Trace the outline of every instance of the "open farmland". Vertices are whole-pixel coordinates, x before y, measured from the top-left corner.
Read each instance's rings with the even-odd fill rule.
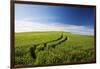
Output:
[[[95,61],[95,57],[94,42],[94,36],[84,35],[73,34],[64,32],[22,32],[20,33],[15,33],[15,64],[18,65],[27,65],[44,64],[53,64],[70,63],[78,63],[91,62]]]

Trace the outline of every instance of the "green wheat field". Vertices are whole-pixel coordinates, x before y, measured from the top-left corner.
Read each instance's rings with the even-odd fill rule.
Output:
[[[45,64],[43,65],[48,64],[57,64],[74,63],[80,63],[89,62],[93,62],[95,61],[95,57],[94,40],[94,36],[90,35],[84,35],[74,34],[66,32],[62,32],[62,31],[60,32],[53,31],[49,32],[25,32],[15,33],[15,65],[34,65]]]

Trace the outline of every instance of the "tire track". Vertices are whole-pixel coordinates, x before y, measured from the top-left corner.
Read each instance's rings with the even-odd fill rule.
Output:
[[[30,51],[31,55],[32,58],[36,59],[36,52],[42,51],[46,49],[53,48],[54,48],[58,45],[64,42],[68,39],[66,35],[65,37],[62,32],[61,35],[58,39],[57,39],[43,43],[37,44],[34,45],[34,47],[30,47]]]
[[[47,44],[48,47],[53,47],[54,48],[58,45],[66,41],[67,40],[67,36],[64,36],[63,34],[63,36],[60,40],[52,42]]]
[[[44,44],[45,47],[48,43],[50,43],[56,41],[57,41],[63,38],[63,33],[60,34],[62,35],[58,38],[51,41],[44,42],[39,44],[34,44],[34,46],[39,46],[40,44]]]

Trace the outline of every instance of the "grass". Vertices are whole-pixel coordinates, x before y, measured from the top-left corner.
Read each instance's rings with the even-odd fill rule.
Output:
[[[90,62],[94,62],[95,58],[94,43],[94,36],[84,35],[73,34],[64,32],[22,32],[20,33],[15,33],[15,64],[18,65],[27,65],[48,64],[53,64],[70,63],[77,63]]]

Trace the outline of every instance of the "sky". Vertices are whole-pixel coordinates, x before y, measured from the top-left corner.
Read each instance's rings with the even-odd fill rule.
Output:
[[[42,5],[38,5],[22,4],[15,4],[15,32],[27,32],[34,31],[32,32],[39,31],[61,31],[68,32],[76,34],[89,35],[94,35],[94,11],[92,7],[70,7],[72,6],[68,7],[70,6],[63,7],[65,6],[58,6]]]

